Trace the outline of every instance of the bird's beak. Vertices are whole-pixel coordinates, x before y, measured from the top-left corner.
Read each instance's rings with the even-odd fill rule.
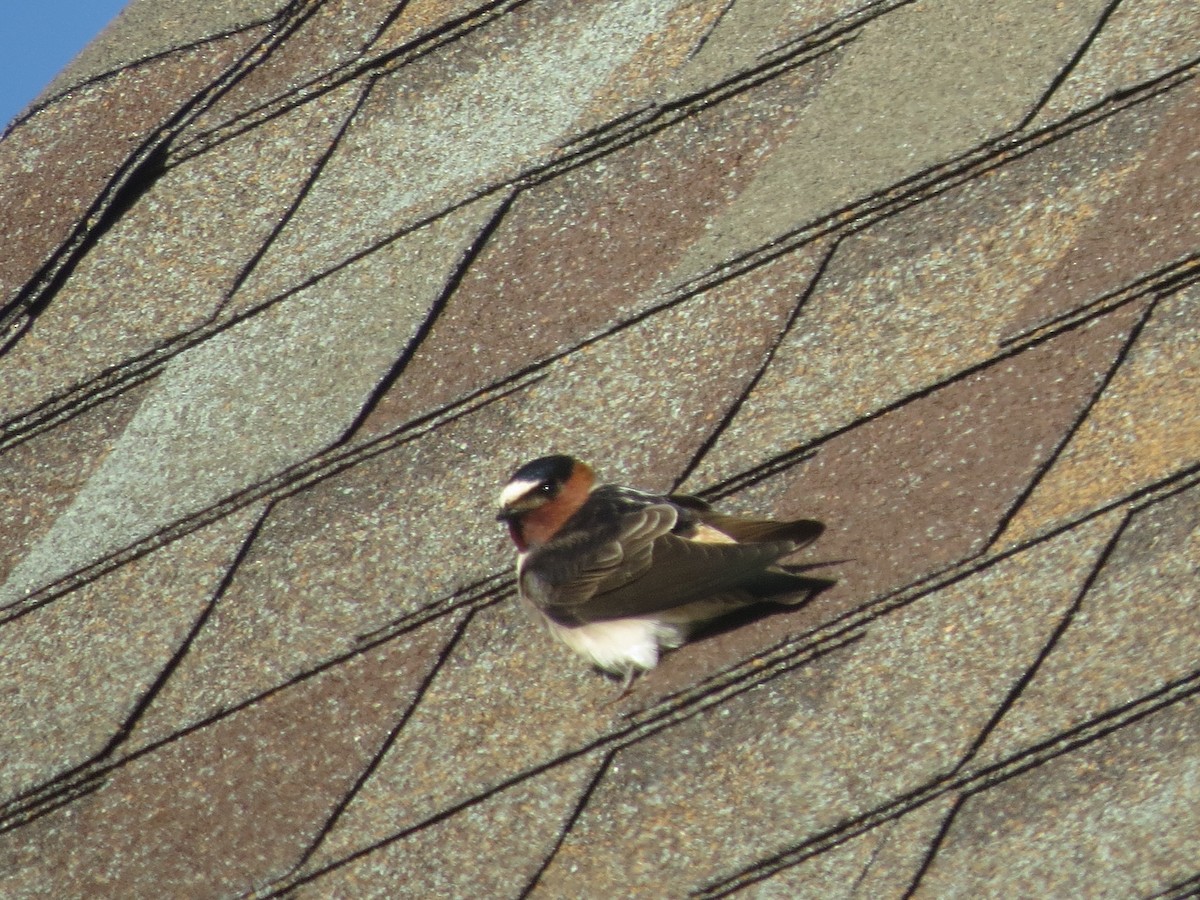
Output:
[[[516,512],[510,508],[506,507],[502,507],[496,514],[496,521],[509,522],[515,518]]]

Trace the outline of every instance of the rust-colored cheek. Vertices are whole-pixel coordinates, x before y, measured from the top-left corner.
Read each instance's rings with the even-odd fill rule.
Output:
[[[521,537],[527,546],[537,546],[543,544],[551,538],[566,519],[560,507],[553,501],[527,513],[522,518],[520,526]]]
[[[561,488],[556,496],[541,505],[525,511],[509,521],[510,536],[520,552],[543,545],[553,537],[587,500],[594,477],[586,466],[577,465],[576,470]]]

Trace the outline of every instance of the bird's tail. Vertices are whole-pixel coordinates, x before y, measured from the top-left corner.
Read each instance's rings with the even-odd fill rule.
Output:
[[[764,571],[741,587],[752,597],[754,602],[767,602],[788,605],[798,605],[807,601],[819,593],[835,585],[837,580],[789,572],[781,568],[772,568]]]

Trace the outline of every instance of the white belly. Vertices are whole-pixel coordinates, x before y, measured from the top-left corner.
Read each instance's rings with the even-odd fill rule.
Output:
[[[686,628],[650,618],[624,618],[568,627],[546,619],[550,632],[574,651],[601,669],[619,675],[625,675],[636,669],[646,672],[658,663],[660,648],[677,648],[686,638]]]

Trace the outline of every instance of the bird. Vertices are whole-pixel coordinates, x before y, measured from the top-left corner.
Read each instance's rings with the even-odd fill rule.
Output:
[[[499,494],[497,519],[506,524],[517,553],[517,583],[520,602],[551,634],[597,668],[622,679],[620,699],[631,691],[634,678],[657,666],[662,652],[681,646],[702,627],[737,610],[760,604],[797,606],[836,582],[808,576],[778,565],[780,559],[813,542],[825,531],[823,523],[808,518],[786,521],[742,517],[721,513],[700,497],[677,493],[657,494],[614,484],[599,484],[591,467],[573,456],[556,454],[540,457],[517,468]]]

